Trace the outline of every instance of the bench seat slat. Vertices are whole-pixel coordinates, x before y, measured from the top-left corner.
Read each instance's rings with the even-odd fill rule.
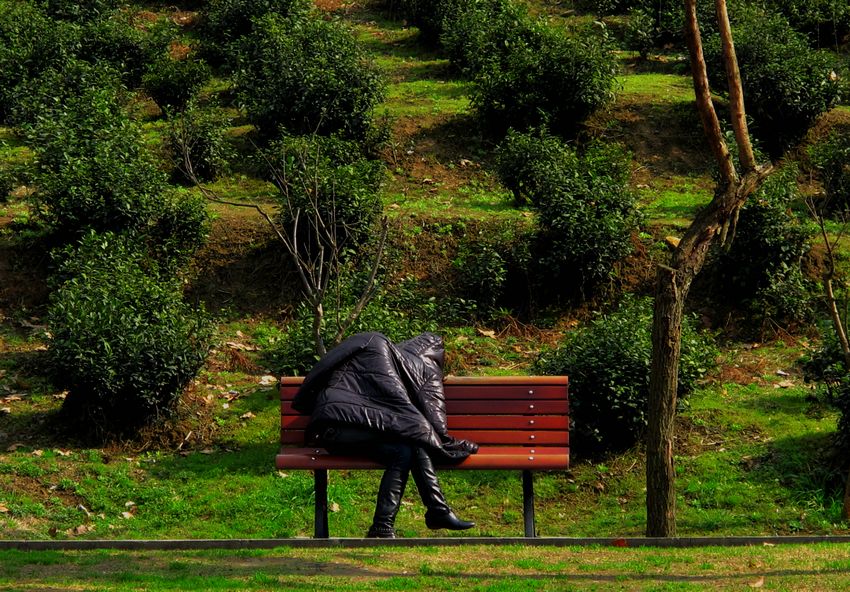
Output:
[[[517,400],[532,400],[563,399],[564,386],[544,385],[540,386],[530,385],[493,386],[459,385],[447,385],[446,389],[451,391],[451,398],[455,399],[488,400],[498,400],[502,399]],[[292,400],[297,392],[293,387],[282,390],[282,400]]]
[[[568,415],[569,408],[567,400],[519,401],[508,401],[462,400],[448,399],[446,403],[447,415]],[[298,415],[297,411],[292,408],[291,402],[285,401],[281,404],[282,415]]]
[[[456,415],[448,417],[448,426],[450,431],[462,429],[525,429],[548,430],[569,430],[569,419],[565,416],[525,416],[519,415],[513,416],[491,415]],[[284,430],[295,429],[305,430],[309,424],[310,417],[302,415],[283,415],[281,426]]]
[[[568,446],[568,432],[562,431],[494,430],[454,430],[451,435],[457,438],[469,440],[479,444],[516,445],[542,446],[551,445]],[[304,430],[285,430],[281,436],[281,443],[287,445],[299,445],[305,442]]]
[[[566,470],[569,465],[569,453],[567,448],[532,449],[515,447],[516,448],[482,447],[481,451],[460,463],[438,465],[439,469],[476,470],[503,469]],[[288,469],[370,469],[379,470],[385,467],[367,458],[332,456],[322,449],[306,448],[295,448],[285,447],[276,458],[276,467],[281,470]]]

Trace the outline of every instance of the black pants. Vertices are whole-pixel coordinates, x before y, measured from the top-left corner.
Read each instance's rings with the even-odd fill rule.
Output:
[[[426,515],[441,515],[451,511],[440,488],[432,460],[425,449],[414,445],[407,441],[390,437],[377,431],[350,427],[327,427],[320,435],[321,444],[333,454],[360,456],[371,458],[385,467],[378,493],[376,508],[371,531],[378,532],[391,531],[399,509],[408,478],[412,474],[422,501],[427,511]]]

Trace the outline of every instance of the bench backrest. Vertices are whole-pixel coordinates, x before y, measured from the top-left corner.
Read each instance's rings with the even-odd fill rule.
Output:
[[[568,377],[534,376],[516,376],[512,377],[448,377],[444,384],[449,431],[453,436],[473,441],[481,446],[480,454],[491,456],[491,462],[498,464],[498,457],[504,457],[505,464],[515,465],[518,458],[550,456],[559,460],[553,461],[561,469],[568,463],[569,427]],[[281,442],[284,447],[304,446],[304,434],[309,418],[292,409],[292,400],[303,379],[299,376],[281,379]]]

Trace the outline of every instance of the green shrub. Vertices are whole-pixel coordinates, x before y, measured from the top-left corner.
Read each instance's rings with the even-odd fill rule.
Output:
[[[77,22],[89,22],[104,19],[114,12],[118,5],[117,0],[86,0],[80,1],[58,0],[41,0],[45,10],[46,14],[55,19]]]
[[[506,260],[496,247],[485,242],[481,244],[474,243],[464,246],[453,261],[453,266],[460,276],[460,297],[476,302],[476,308],[486,310],[492,310],[498,302],[504,290],[508,272]]]
[[[753,118],[752,132],[760,139],[771,154],[778,154],[800,140],[817,117],[835,104],[839,97],[840,85],[835,75],[836,57],[828,52],[811,50],[804,36],[794,31],[785,18],[756,8],[736,10],[732,23],[735,45],[748,115]],[[718,90],[727,88],[726,74],[723,66],[720,40],[717,34],[706,39],[705,54],[711,83]]]
[[[142,86],[147,93],[166,114],[176,111],[183,111],[191,100],[211,77],[212,73],[208,65],[202,60],[186,59],[176,60],[165,54],[151,63],[142,78]]]
[[[228,171],[230,160],[236,155],[227,135],[229,130],[230,118],[225,111],[219,108],[209,108],[203,109],[190,103],[189,108],[171,120],[167,140],[168,152],[176,169],[184,180],[188,180],[186,157],[190,161],[194,175],[201,181],[211,181]]]
[[[453,67],[468,77],[473,77],[491,63],[502,66],[515,45],[526,45],[534,40],[535,32],[532,21],[525,5],[509,0],[478,0],[464,4],[464,9],[458,9],[452,16],[440,38],[441,44]]]
[[[158,264],[164,273],[176,274],[190,259],[201,246],[206,242],[210,227],[210,217],[205,199],[199,195],[183,190],[173,190],[161,194],[156,204],[156,210],[149,226],[139,232],[139,240],[145,242],[149,254]]]
[[[850,210],[850,134],[833,132],[828,138],[810,147],[808,151],[810,159],[822,182],[825,192],[825,198],[821,209],[827,213],[842,212]]]
[[[130,120],[108,88],[85,89],[79,96],[70,97],[62,109],[38,120],[30,134],[35,153],[37,191],[32,195],[37,216],[64,240],[73,240],[89,230],[122,232],[143,230],[154,221],[160,208],[159,197],[165,186],[165,177],[146,149],[138,125]]]
[[[614,264],[628,254],[632,249],[631,235],[637,229],[640,218],[636,205],[635,195],[628,188],[629,166],[627,152],[615,145],[593,144],[579,152],[544,132],[536,131],[528,134],[510,133],[500,148],[499,170],[505,183],[522,199],[529,201],[537,211],[539,228],[536,248],[538,265],[549,286],[557,279],[577,292],[612,275]]]
[[[652,303],[650,299],[627,299],[616,312],[598,316],[587,325],[568,334],[555,350],[543,353],[534,370],[549,375],[568,375],[570,379],[570,395],[571,417],[575,424],[571,432],[571,448],[587,455],[626,449],[640,440],[646,427],[651,354]],[[683,321],[681,359],[679,373],[678,396],[683,399],[696,387],[699,380],[715,365],[718,352],[711,338],[698,332],[692,319],[688,317]]]
[[[795,29],[805,33],[816,47],[838,46],[850,31],[850,4],[844,0],[767,0],[766,4],[773,10],[780,12],[786,17]]]
[[[419,29],[421,40],[428,44],[435,45],[439,42],[440,36],[443,31],[443,23],[446,9],[455,4],[454,0],[398,0],[395,5],[406,21]]]
[[[511,129],[496,151],[496,169],[503,185],[512,192],[516,205],[531,204],[537,205],[542,197],[564,181],[579,166],[577,152],[562,140],[547,133],[544,127],[524,133]]]
[[[8,122],[13,107],[24,93],[18,88],[20,84],[37,76],[49,68],[61,68],[77,51],[79,40],[79,31],[76,26],[64,23],[55,23],[31,3],[15,0],[0,0],[0,120]]]
[[[235,65],[239,48],[239,39],[254,32],[254,21],[268,14],[274,14],[284,17],[305,11],[309,4],[303,0],[210,0],[202,11],[199,27],[203,54],[214,64]]]
[[[369,61],[349,30],[336,21],[326,21],[312,12],[308,15],[284,19],[275,15],[268,15],[255,22],[255,31],[246,39],[245,52],[237,79],[237,85],[249,118],[266,137],[273,137],[282,129],[292,134],[335,134],[354,139],[365,139],[371,126],[373,110],[383,97],[383,84],[377,70]]]
[[[837,409],[840,415],[837,424],[837,429],[834,436],[836,445],[841,452],[846,454],[850,449],[850,374],[843,353],[842,348],[831,323],[824,323],[821,332],[822,339],[819,347],[802,360],[801,364],[806,382],[813,382],[817,384],[818,394],[830,405]],[[846,328],[846,315],[844,320]]]
[[[28,143],[34,147],[44,146],[52,142],[48,130],[53,129],[54,120],[59,118],[76,127],[80,134],[79,138],[66,138],[74,144],[85,140],[83,130],[106,125],[121,114],[126,92],[118,72],[107,64],[94,64],[70,57],[60,68],[51,67],[20,84],[10,117],[11,121],[23,130]],[[74,112],[82,106],[87,110],[86,120],[77,125],[72,122]],[[61,155],[62,146],[56,145],[57,151]],[[87,105],[87,101],[92,101],[92,106]]]
[[[510,127],[521,130],[545,124],[557,135],[572,136],[589,115],[613,99],[616,68],[614,58],[608,46],[606,37],[589,30],[567,36],[563,30],[538,21],[529,32],[528,41],[513,46],[507,51],[502,64],[491,60],[474,76],[471,97],[473,108],[484,125],[492,134],[501,135]]]
[[[80,58],[95,64],[107,64],[120,73],[123,81],[128,88],[136,88],[140,83],[148,62],[156,55],[165,50],[165,46],[159,45],[152,41],[153,35],[146,33],[133,25],[130,19],[116,15],[111,18],[92,22],[86,25],[81,34]],[[153,48],[159,50],[154,53]]]
[[[298,236],[307,250],[323,238],[316,236],[311,219],[316,212],[325,225],[336,227],[336,238],[342,250],[355,250],[366,242],[382,209],[378,191],[385,169],[381,162],[364,158],[355,142],[332,137],[312,136],[287,136],[269,145],[263,156],[265,164],[271,168],[272,180],[278,187],[283,223],[287,228],[294,223],[295,211],[300,212]]]
[[[52,295],[48,318],[51,337],[48,353],[50,368],[57,386],[69,390],[62,409],[82,427],[108,433],[125,434],[169,412],[184,389],[200,369],[208,353],[212,329],[203,311],[191,308],[182,302],[178,284],[163,279],[150,270],[136,246],[117,236],[89,234],[80,244],[76,253],[70,255],[59,272],[67,278]]]
[[[809,250],[813,227],[795,214],[790,206],[800,199],[797,181],[797,169],[793,166],[787,166],[770,176],[756,194],[749,199],[741,209],[731,247],[720,256],[718,263],[720,268],[719,283],[722,287],[723,297],[749,311],[753,320],[807,321],[812,315],[812,287],[803,277],[800,263]]]

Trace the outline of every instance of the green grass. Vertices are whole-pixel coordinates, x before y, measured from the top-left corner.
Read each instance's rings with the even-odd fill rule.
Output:
[[[626,549],[594,547],[577,548],[511,546],[507,547],[316,549],[284,548],[252,551],[138,552],[104,551],[72,552],[34,552],[0,551],[0,587],[5,590],[61,589],[122,591],[127,590],[372,590],[551,591],[572,590],[744,590],[754,588],[803,591],[845,589],[850,581],[846,545],[823,544],[808,546],[672,549]]]
[[[653,102],[662,103],[693,102],[694,94],[691,78],[687,76],[657,73],[637,73],[618,77],[618,82],[621,86],[620,95],[627,97],[637,96],[642,97],[651,97]]]
[[[0,522],[3,538],[267,538],[309,536],[312,531],[312,476],[306,471],[276,471],[273,458],[278,446],[279,406],[274,390],[260,385],[260,375],[220,370],[202,374],[194,390],[195,401],[205,413],[203,421],[186,425],[167,449],[134,452],[133,446],[95,448],[78,443],[70,436],[51,435],[57,403],[49,390],[36,390],[21,400],[7,403],[12,413],[0,419],[0,431],[13,435],[0,440]],[[776,369],[793,370],[792,348],[768,344],[750,355],[754,373],[751,384],[714,382],[693,395],[681,415],[677,453],[679,535],[842,533],[848,528],[840,519],[841,475],[835,474],[825,456],[836,421],[835,413],[814,406],[797,378],[790,388],[777,388]],[[644,459],[637,449],[594,462],[576,457],[570,472],[543,472],[536,477],[538,529],[542,536],[635,536],[644,533]],[[443,471],[440,476],[446,495],[459,514],[478,523],[469,534],[481,536],[519,536],[522,532],[521,480],[515,472]],[[335,471],[330,479],[330,526],[333,536],[361,537],[370,523],[380,471]],[[445,331],[447,345],[455,356],[465,359],[474,373],[521,374],[534,354],[528,342],[506,337],[497,340],[470,329]],[[424,511],[412,485],[396,522],[401,537],[435,536],[424,527]],[[9,384],[8,375],[0,378],[0,389]]]
[[[648,187],[639,189],[639,198],[643,210],[650,219],[657,223],[670,224],[687,228],[697,212],[711,201],[714,191],[699,180],[678,179],[674,182],[661,184],[659,188]]]

